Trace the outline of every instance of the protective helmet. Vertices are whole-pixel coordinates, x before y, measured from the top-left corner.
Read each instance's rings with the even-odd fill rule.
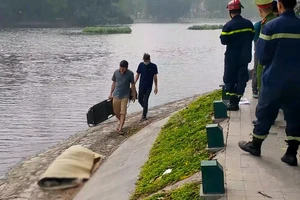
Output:
[[[229,11],[234,10],[238,10],[242,8],[244,8],[241,3],[240,0],[233,0],[229,2],[227,6],[227,8]]]
[[[260,8],[267,8],[273,5],[273,1],[275,0],[255,0],[255,4]]]

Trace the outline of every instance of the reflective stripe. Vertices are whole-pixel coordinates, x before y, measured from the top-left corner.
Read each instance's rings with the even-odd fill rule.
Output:
[[[255,33],[254,29],[250,28],[244,28],[246,29],[241,29],[233,31],[227,32],[222,32],[221,35],[230,35],[243,32],[251,32]]]
[[[296,34],[284,33],[280,33],[269,36],[261,33],[259,37],[260,38],[264,40],[270,40],[283,38],[294,39],[300,39],[300,34]]]
[[[267,135],[257,135],[253,133],[252,132],[253,137],[263,140],[267,138]]]
[[[231,96],[239,96],[235,93],[232,93],[226,92],[226,95]]]
[[[291,140],[295,140],[300,142],[300,137],[288,136],[287,135],[287,140],[290,141]]]
[[[242,97],[244,95],[239,95],[235,93],[232,93],[226,92],[226,95],[229,96],[233,96]]]

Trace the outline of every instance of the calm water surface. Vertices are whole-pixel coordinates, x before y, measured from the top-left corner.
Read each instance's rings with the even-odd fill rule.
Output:
[[[215,89],[222,81],[224,48],[219,41],[220,30],[206,31],[187,31],[188,24],[137,24],[132,26],[133,33],[129,35],[111,35],[107,36],[75,34],[81,30],[73,29],[24,29],[0,30],[0,174],[17,163],[23,158],[37,153],[67,138],[77,132],[87,128],[86,119],[86,113],[89,107],[107,98],[110,88],[112,74],[122,59],[129,60],[130,68],[135,71],[141,59],[144,52],[150,53],[153,61],[159,66],[159,94],[150,98],[150,106],[158,105]],[[129,112],[139,111],[140,107],[136,104],[129,107]]]

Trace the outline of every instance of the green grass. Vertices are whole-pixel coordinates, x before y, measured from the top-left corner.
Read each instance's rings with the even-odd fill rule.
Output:
[[[98,34],[130,34],[132,31],[130,27],[124,26],[125,27],[121,26],[106,26],[104,27],[87,27],[83,29],[83,33]]]
[[[223,25],[210,25],[206,24],[204,25],[195,25],[188,27],[188,30],[211,30],[222,29],[223,27]]]
[[[165,193],[158,194],[144,200],[199,200],[200,198],[199,192],[200,190],[200,183],[191,183],[189,184],[183,185],[182,187],[176,190]]]
[[[142,168],[139,179],[136,184],[136,190],[130,199],[135,200],[141,197],[145,197],[158,191],[168,185],[187,178],[200,170],[200,164],[201,160],[208,159],[209,154],[206,150],[207,141],[206,134],[206,125],[212,123],[213,105],[213,101],[216,100],[221,99],[221,91],[219,90],[203,96],[188,106],[188,108],[184,109],[172,116],[165,126],[162,129],[151,150],[149,158]],[[163,176],[161,175],[168,169],[172,169],[171,173]]]

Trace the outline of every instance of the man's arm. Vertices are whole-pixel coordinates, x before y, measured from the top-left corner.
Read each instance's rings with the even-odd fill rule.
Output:
[[[110,92],[109,99],[112,99],[112,96],[116,86],[116,79],[115,72],[112,77],[112,83]]]
[[[157,94],[158,92],[158,71],[157,66],[156,66],[154,74],[154,78],[153,78],[155,86],[155,88],[154,93]]]
[[[136,73],[135,79],[134,83],[135,81],[135,85],[139,79],[140,75],[139,73]]]
[[[112,82],[111,89],[109,97],[111,99],[116,86],[116,82]]]
[[[221,44],[226,45],[228,45],[230,43],[230,39],[232,35],[233,34],[229,31],[231,31],[226,23],[223,27],[222,31],[220,36]]]
[[[158,86],[158,76],[159,75],[155,74],[154,77],[155,88],[159,87]]]
[[[269,24],[266,24],[263,28],[262,33],[261,33],[257,42],[257,56],[260,63],[261,64],[265,66],[271,64],[272,61],[276,50],[276,42],[273,38],[272,40],[272,35],[273,35],[271,30]]]
[[[139,79],[141,72],[141,65],[140,63],[136,72],[135,81],[134,80],[135,84],[136,84]]]
[[[137,97],[136,86],[135,87],[134,73],[132,73],[131,80],[130,79],[131,85],[131,91],[133,96],[133,100],[135,101]]]

